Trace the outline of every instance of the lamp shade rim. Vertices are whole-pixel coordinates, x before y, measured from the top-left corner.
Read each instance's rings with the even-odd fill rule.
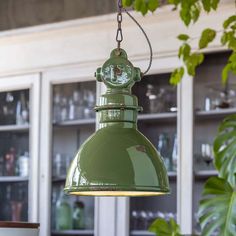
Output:
[[[148,186],[112,186],[108,186],[95,185],[91,186],[86,186],[72,187],[68,187],[64,188],[65,193],[72,195],[93,195],[92,192],[101,192],[101,195],[105,196],[116,195],[117,193],[117,197],[119,195],[123,196],[127,194],[128,192],[127,196],[131,194],[132,192],[134,196],[140,196],[145,195],[150,196],[155,195],[168,194],[170,193],[170,189],[166,187]]]

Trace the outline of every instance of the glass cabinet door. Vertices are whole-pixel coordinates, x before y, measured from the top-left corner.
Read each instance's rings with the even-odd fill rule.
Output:
[[[37,221],[37,182],[32,182],[38,179],[36,167],[38,159],[37,141],[38,131],[39,128],[37,123],[39,114],[39,106],[38,102],[39,96],[39,75],[33,75],[29,76],[23,76],[0,79],[0,109],[0,221]]]
[[[72,67],[54,71],[50,71],[43,74],[42,91],[44,91],[42,98],[42,114],[41,119],[42,123],[41,130],[45,135],[41,135],[41,158],[42,162],[40,171],[41,175],[40,187],[41,197],[40,208],[45,210],[41,211],[40,218],[41,225],[40,230],[40,235],[45,236],[54,235],[52,236],[63,235],[94,235],[94,221],[95,201],[94,197],[85,197],[66,195],[63,190],[65,185],[66,175],[68,169],[79,148],[88,137],[95,132],[96,126],[96,121],[94,108],[96,101],[96,80],[91,77],[84,76],[79,67]],[[89,75],[93,75],[92,71]]]
[[[228,81],[228,84],[224,86],[221,81],[221,73],[224,65],[226,64],[229,53],[223,52],[206,55],[204,62],[197,71],[194,81],[195,120],[195,126],[193,162],[194,179],[193,188],[193,231],[200,234],[200,229],[196,212],[197,212],[199,205],[199,201],[201,198],[201,193],[205,182],[209,177],[217,175],[213,162],[213,146],[214,138],[216,137],[219,124],[228,115],[236,113],[236,87],[235,78],[231,75]]]
[[[95,113],[94,109],[96,98],[96,82],[86,81],[88,82],[83,82],[63,84],[58,84],[53,86],[52,113],[52,122],[53,126],[52,135],[52,182],[51,205],[51,225],[52,235],[93,235],[94,231],[94,197],[79,197],[65,195],[63,190],[65,183],[66,173],[69,168],[70,164],[79,148],[88,137],[95,132]]]
[[[153,144],[161,154],[164,160],[169,177],[171,192],[171,194],[157,197],[134,197],[130,198],[130,235],[153,235],[147,231],[151,223],[157,218],[163,218],[168,220],[171,217],[176,219],[177,203],[177,183],[176,179],[177,161],[177,112],[177,89],[169,84],[170,74],[156,74],[147,76],[139,83],[134,86],[133,93],[139,98],[139,103],[143,108],[143,112],[138,117],[138,128]]]

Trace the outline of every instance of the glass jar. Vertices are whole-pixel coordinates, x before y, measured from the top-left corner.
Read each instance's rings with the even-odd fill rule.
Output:
[[[23,177],[27,177],[29,173],[29,153],[27,152],[25,152],[23,156],[22,154],[18,159],[18,167],[19,175]]]
[[[171,149],[170,145],[170,141],[167,133],[163,133],[159,135],[158,146],[158,148],[157,148],[164,160],[164,161],[167,171],[170,171],[171,170],[171,166],[170,149]]]
[[[60,193],[60,195],[56,203],[56,223],[55,221],[56,230],[68,230],[72,229],[72,212],[70,204],[66,196],[63,191],[63,188],[61,188]]]
[[[178,155],[177,144],[178,146],[177,141],[177,136],[175,133],[174,138],[174,142],[172,152],[172,171],[176,172],[177,170]]]
[[[85,227],[85,218],[84,207],[84,203],[80,201],[76,201],[74,204],[73,213],[73,228],[76,229],[84,229]]]
[[[158,113],[165,112],[166,105],[165,100],[166,90],[163,88],[158,89],[152,85],[150,84],[148,84],[147,87],[146,95],[148,99],[148,112],[151,113]]]

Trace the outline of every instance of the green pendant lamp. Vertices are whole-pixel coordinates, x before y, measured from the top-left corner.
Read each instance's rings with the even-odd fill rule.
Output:
[[[139,68],[134,67],[128,59],[125,51],[119,47],[123,39],[121,26],[122,18],[122,9],[131,17],[140,28],[144,34],[149,44],[150,50],[150,58],[152,58],[151,44],[145,32],[136,20],[126,10],[122,8],[121,0],[118,0],[118,14],[117,16],[118,26],[116,39],[118,44],[117,48],[112,51],[110,57],[101,68],[97,68],[96,77],[97,81],[102,82],[106,85],[107,91],[100,98],[98,106],[95,107],[99,123],[98,130],[81,146],[68,171],[65,188],[66,193],[74,195],[99,196],[155,196],[169,193],[169,184],[167,172],[162,158],[150,141],[141,133],[137,129],[137,114],[141,109],[138,105],[138,101],[136,96],[132,95],[131,90],[132,86],[137,82],[141,80],[141,72]],[[149,67],[144,74],[150,69],[152,59],[150,61]]]
[[[164,163],[160,155],[150,141],[141,133],[137,129],[137,114],[141,109],[138,105],[137,97],[131,94],[131,88],[136,82],[141,80],[141,73],[139,68],[135,68],[127,58],[126,52],[121,49],[114,49],[111,53],[110,58],[106,61],[102,67],[97,69],[96,77],[97,81],[105,83],[107,89],[106,93],[100,97],[99,104],[95,109],[98,114],[99,125],[98,129],[81,147],[72,163],[67,175],[65,190],[66,193],[76,195],[99,196],[153,196],[169,193],[169,185],[167,173]]]

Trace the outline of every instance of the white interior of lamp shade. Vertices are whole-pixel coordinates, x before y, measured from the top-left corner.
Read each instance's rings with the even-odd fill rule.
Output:
[[[157,196],[167,194],[169,193],[161,192],[153,192],[135,191],[82,191],[80,192],[72,192],[68,193],[71,195],[86,196]]]

